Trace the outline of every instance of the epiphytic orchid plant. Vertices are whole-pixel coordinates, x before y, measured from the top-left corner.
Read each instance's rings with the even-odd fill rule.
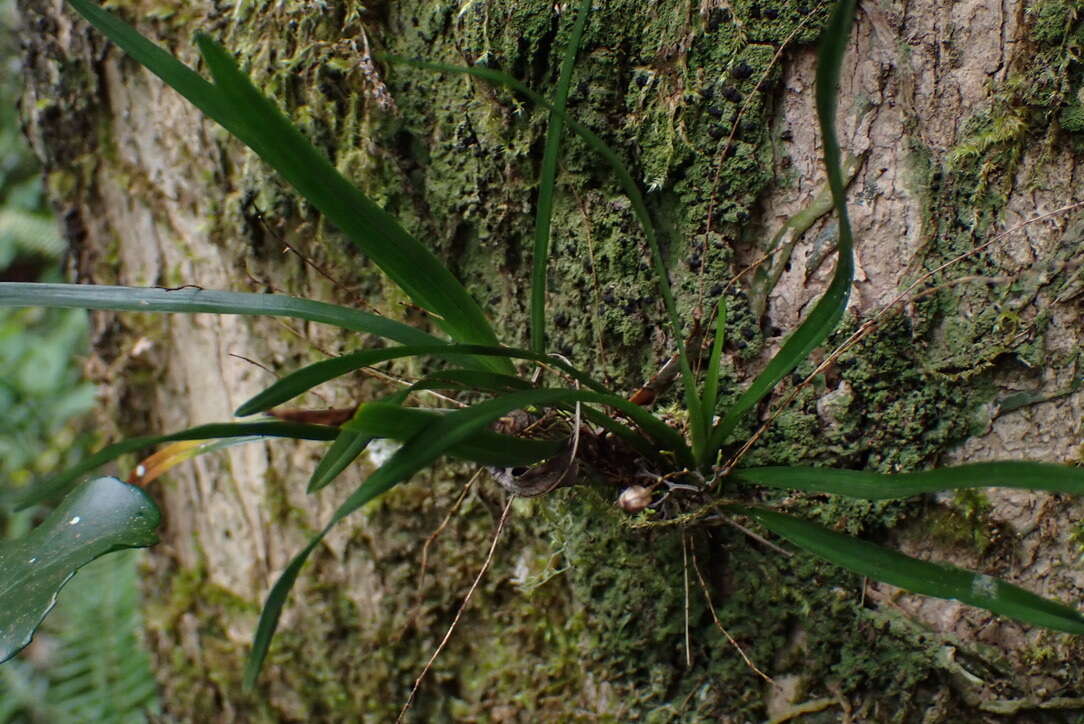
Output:
[[[718,411],[726,309],[720,302],[704,365],[699,342],[685,339],[656,232],[640,190],[615,152],[565,112],[571,74],[591,3],[581,2],[552,101],[541,97],[504,73],[481,67],[462,68],[390,58],[443,72],[466,73],[508,88],[549,110],[549,127],[542,164],[533,249],[529,350],[505,346],[478,303],[430,250],[343,177],[242,73],[228,52],[203,34],[196,39],[212,80],[205,79],[90,0],[69,0],[70,4],[117,45],[253,150],[354,243],[432,319],[436,330],[424,330],[356,309],[287,296],[206,290],[0,283],[0,305],[62,307],[148,312],[271,315],[334,325],[385,342],[296,370],[242,405],[235,414],[244,417],[271,411],[313,387],[360,368],[411,356],[440,360],[442,369],[383,399],[361,403],[343,419],[317,424],[264,417],[255,421],[205,425],[174,434],[131,439],[107,447],[77,467],[9,494],[18,506],[64,498],[48,519],[27,537],[0,546],[0,661],[26,645],[65,581],[84,563],[117,548],[151,545],[160,513],[144,491],[109,477],[80,482],[90,471],[120,455],[163,443],[175,443],[144,463],[133,477],[144,481],[191,455],[248,440],[278,437],[329,442],[328,451],[309,480],[309,492],[320,490],[357,459],[371,441],[387,437],[403,445],[367,477],[279,576],[264,605],[246,672],[247,685],[255,683],[290,590],[306,560],[334,524],[446,455],[488,465],[511,494],[534,495],[589,477],[617,483],[644,469],[661,479],[680,476],[695,499],[718,510],[748,517],[799,547],[854,572],[921,594],[953,599],[1053,630],[1084,634],[1084,617],[1076,610],[983,575],[910,557],[793,516],[720,495],[724,477],[729,495],[740,495],[740,484],[880,500],[990,485],[1084,494],[1084,469],[1019,461],[976,464],[895,475],[808,467],[743,467],[735,430],[770,392],[837,328],[846,307],[854,273],[853,246],[834,120],[841,62],[855,12],[856,0],[839,1],[822,36],[815,101],[824,145],[824,162],[839,227],[837,264],[830,286],[806,318],[734,403]],[[680,380],[686,415],[679,419],[658,416],[642,405],[651,394],[619,395],[546,347],[545,281],[556,169],[562,134],[567,128],[596,150],[626,191],[650,251],[675,353],[670,368]],[[416,405],[416,392],[433,389],[484,393],[482,400],[452,411]],[[629,509],[642,511],[652,503],[652,489],[642,488],[623,499]],[[492,426],[514,413],[531,424]]]

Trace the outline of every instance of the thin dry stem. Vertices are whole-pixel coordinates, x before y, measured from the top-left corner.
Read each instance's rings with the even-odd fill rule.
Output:
[[[692,551],[692,557],[693,567],[705,597],[708,609],[716,626],[728,641],[737,651],[749,668],[756,674],[774,687],[779,688],[778,684],[755,665],[746,654],[741,646],[729,633],[721,623],[718,617],[709,591],[699,566],[695,551]]]
[[[687,669],[692,669],[692,659],[690,633],[690,607],[689,584],[688,551],[688,542],[686,533],[683,529],[682,534],[683,568],[684,580],[684,626],[686,657],[686,665]]]
[[[496,547],[515,498],[510,496],[501,515],[486,558],[483,564],[455,615],[452,622],[438,646],[415,681],[407,700],[396,719],[397,724],[401,723],[412,704],[423,680],[437,658],[447,644],[471,598],[491,564]]]
[[[736,529],[748,537],[758,542],[786,558],[792,557],[793,553],[781,547],[734,520],[725,514],[721,514],[717,517],[710,518],[709,520],[719,520],[728,525]]]
[[[428,567],[428,560],[430,547],[445,529],[459,510],[463,502],[473,486],[483,473],[484,468],[479,468],[464,485],[456,499],[437,528],[428,536],[422,548],[421,559],[416,585],[416,600],[413,609],[409,615],[407,623],[398,638],[402,637],[416,622],[416,617],[422,606],[423,586]]]

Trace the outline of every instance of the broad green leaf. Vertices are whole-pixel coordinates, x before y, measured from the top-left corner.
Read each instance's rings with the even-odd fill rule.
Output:
[[[419,472],[458,444],[475,437],[489,424],[511,411],[530,407],[583,402],[605,402],[609,396],[589,391],[565,390],[530,390],[510,394],[438,417],[412,437],[383,465],[379,468],[350,496],[340,506],[329,522],[290,563],[271,589],[261,614],[245,673],[244,686],[250,690],[254,685],[269,649],[283,606],[302,566],[332,526],[380,495]],[[650,415],[636,406],[616,398],[641,413]],[[692,459],[688,449],[684,447],[684,457]]]
[[[320,384],[360,368],[397,358],[428,355],[450,358],[497,356],[506,358],[527,359],[556,367],[591,389],[601,392],[607,392],[605,387],[561,360],[532,352],[513,348],[470,345],[421,345],[374,349],[367,349],[308,365],[280,379],[268,388],[244,403],[234,413],[238,416],[245,416],[269,409],[285,402]]]
[[[23,538],[0,543],[0,662],[6,661],[29,643],[34,632],[55,604],[59,591],[78,569],[100,556],[120,549],[150,546],[158,540],[155,530],[161,520],[158,508],[143,491],[113,478],[104,477],[89,481],[68,495],[40,525]]]
[[[816,104],[824,148],[824,163],[839,224],[838,255],[836,270],[829,287],[802,324],[784,343],[780,350],[733,405],[711,434],[707,449],[709,453],[720,448],[746,412],[760,401],[779,381],[800,363],[835,330],[846,308],[854,273],[853,240],[846,204],[840,148],[835,128],[835,117],[840,70],[855,12],[856,0],[839,0],[822,37],[816,73]]]
[[[582,0],[570,40],[564,51],[547,131],[547,136],[542,161],[535,223],[531,291],[531,349],[539,354],[545,352],[545,296],[548,283],[547,274],[554,191],[558,157],[568,95],[572,72],[593,0]]]
[[[18,509],[53,498],[67,491],[78,479],[96,468],[125,454],[166,442],[254,436],[263,437],[280,437],[310,440],[333,440],[337,436],[338,428],[326,426],[274,421],[260,422],[212,424],[197,426],[181,432],[158,436],[147,436],[128,439],[106,447],[68,470],[44,479],[23,490],[8,494],[4,497]]]
[[[1039,596],[999,579],[940,563],[922,561],[872,543],[831,531],[813,523],[777,512],[741,506],[729,506],[730,510],[745,514],[802,549],[858,574],[916,593],[939,598],[956,600],[1034,625],[1075,634],[1084,634],[1084,616],[1074,609]]]
[[[227,52],[204,36],[197,36],[197,42],[217,84],[209,83],[119,19],[87,0],[69,0],[77,11],[126,52],[256,152],[335,225],[420,306],[435,315],[435,321],[456,340],[466,343],[495,344],[497,340],[480,308],[463,287],[429,250],[404,230],[392,215],[384,211],[344,178],[325,157],[287,120],[274,103],[261,94],[238,68]],[[501,372],[511,371],[506,360],[490,361]]]
[[[620,158],[599,136],[557,109],[544,98],[514,78],[502,72],[487,68],[454,66],[387,55],[378,55],[382,60],[440,72],[467,74],[510,89],[551,112],[551,115],[563,116],[566,124],[609,165],[616,179],[630,200],[634,214],[642,228],[651,253],[653,267],[668,316],[668,320],[678,352],[683,381],[683,391],[688,409],[694,449],[701,449],[707,441],[707,432],[705,428],[699,398],[696,393],[695,380],[686,350],[682,329],[669,282],[669,273],[663,257],[655,228],[640,190]]]
[[[885,474],[873,472],[810,467],[764,467],[733,470],[731,477],[777,488],[836,494],[870,500],[901,498],[937,491],[989,487],[1004,487],[1084,495],[1084,469],[1045,463],[1018,461],[1002,461],[970,464],[911,473]]]
[[[97,285],[0,282],[0,307],[40,307],[193,314],[197,313],[280,316],[327,324],[354,331],[377,335],[403,344],[420,345],[437,345],[443,343],[439,339],[400,322],[346,307],[282,295],[232,292],[186,287],[179,289],[124,287]]]

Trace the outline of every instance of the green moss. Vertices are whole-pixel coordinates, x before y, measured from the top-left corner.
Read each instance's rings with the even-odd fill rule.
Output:
[[[1058,46],[1064,42],[1075,24],[1079,11],[1075,3],[1062,0],[1047,0],[1036,3],[1027,9],[1031,19],[1031,35],[1037,43],[1047,46]]]
[[[941,546],[950,550],[954,548],[970,549],[981,555],[986,553],[999,534],[987,519],[985,514],[990,505],[980,491],[966,490],[956,492],[951,506],[924,510],[920,523],[928,529],[930,537]]]

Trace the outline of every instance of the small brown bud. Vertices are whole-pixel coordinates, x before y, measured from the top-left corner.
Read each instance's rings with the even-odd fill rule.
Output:
[[[617,502],[618,506],[629,513],[637,513],[650,506],[652,494],[650,489],[636,484],[625,489],[621,494]]]

